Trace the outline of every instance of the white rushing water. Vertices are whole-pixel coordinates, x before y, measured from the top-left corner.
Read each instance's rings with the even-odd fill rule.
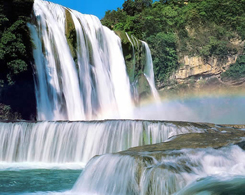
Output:
[[[4,123],[0,123],[0,166],[6,167],[6,163],[19,163],[23,162],[28,163],[73,163],[86,164],[93,156],[108,153],[113,153],[128,149],[128,148],[138,146],[163,142],[170,137],[180,134],[195,132],[200,133],[205,132],[205,129],[200,129],[191,125],[184,126],[177,126],[171,123],[139,121],[98,121],[96,122],[44,122],[30,123],[26,122]]]
[[[37,80],[36,93],[37,101],[38,119],[43,120],[52,120],[68,118],[75,121],[84,117],[82,100],[79,88],[79,83],[74,63],[65,35],[65,10],[60,6],[39,0],[36,0],[34,4],[34,13],[36,17],[37,25],[36,29],[38,36],[35,35],[34,28],[30,30],[35,44],[38,45],[34,54],[37,72]]]
[[[154,195],[163,194],[169,195],[175,193],[183,195],[195,194],[206,190],[206,194],[213,194],[208,192],[208,188],[212,190],[210,185],[205,188],[203,185],[210,183],[209,178],[207,181],[203,179],[210,177],[218,179],[215,180],[232,180],[234,177],[245,176],[245,162],[244,164],[245,153],[239,146],[231,146],[226,148],[216,149],[185,149],[178,151],[162,152],[162,159],[155,159],[151,154],[146,152],[141,154],[145,160],[141,160],[141,157],[137,157],[137,154],[130,155],[108,154],[93,158],[87,165],[84,171],[75,185],[72,191],[75,194],[95,194],[99,195],[106,194],[114,195],[118,194],[122,195],[135,194],[145,195],[150,194]],[[201,185],[194,183],[202,180]],[[191,187],[183,188],[189,185]],[[215,187],[217,183],[212,186]],[[198,189],[203,189],[199,191]]]
[[[87,165],[72,190],[62,192],[33,192],[29,189],[24,194],[72,194],[121,195],[174,194],[178,195],[201,194],[211,194],[217,190],[215,185],[225,180],[226,185],[238,185],[237,189],[244,185],[245,176],[245,152],[236,145],[218,149],[185,149],[177,151],[169,151],[153,153],[147,151],[140,153],[125,152],[113,154],[133,147],[170,141],[177,135],[191,133],[207,133],[206,129],[193,124],[150,121],[110,120],[106,121],[93,121],[91,120],[133,118],[141,116],[146,117],[146,113],[156,120],[156,115],[167,118],[162,113],[158,114],[156,107],[152,108],[153,112],[140,110],[142,115],[138,114],[132,99],[139,99],[137,88],[139,83],[136,78],[131,84],[128,77],[120,39],[113,31],[103,26],[97,17],[80,13],[56,4],[41,0],[35,0],[33,8],[32,22],[27,24],[34,44],[33,52],[35,63],[35,89],[37,102],[38,122],[0,122],[0,173],[7,172],[15,172],[29,170],[47,169],[72,170],[80,171]],[[141,41],[125,33],[132,46],[133,78],[135,74],[136,59],[142,59],[143,75],[149,84],[154,99],[159,103],[160,99],[155,84],[152,59],[150,49],[146,42]],[[178,106],[178,112],[181,117],[188,117],[187,112],[180,112],[180,106]],[[170,110],[167,108],[167,115],[171,116]],[[27,184],[22,183],[25,188],[30,188]],[[7,180],[6,185],[11,185]],[[176,121],[176,113],[173,117]],[[144,55],[145,59],[140,58]]]
[[[111,118],[132,118],[132,112],[133,104],[131,100],[130,85],[126,70],[125,62],[122,51],[120,38],[112,31],[102,25],[97,17],[90,15],[86,15],[43,0],[35,0],[34,4],[34,8],[33,24],[28,24],[35,47],[33,52],[36,66],[36,94],[37,100],[38,120],[85,120]],[[76,43],[75,52],[78,59],[74,59],[67,40],[67,24],[68,16],[72,18],[68,25],[74,24],[75,36]]]
[[[143,41],[139,40],[137,40],[134,36],[130,36],[126,33],[127,38],[130,43],[132,46],[132,52],[133,68],[133,72],[135,71],[136,61],[136,56],[137,54],[139,59],[140,58],[139,53],[141,53],[140,49],[141,50],[143,51],[144,59],[141,59],[141,62],[144,68],[143,70],[144,74],[144,76],[146,79],[150,87],[152,95],[156,102],[159,103],[160,101],[160,97],[155,85],[154,71],[153,67],[153,63],[150,49],[147,43]],[[133,82],[132,87],[134,92],[134,96],[137,96],[138,92],[137,91],[137,87],[136,87]],[[136,81],[135,81],[136,83],[138,82]],[[137,52],[134,51],[136,50]]]
[[[142,42],[143,46],[145,49],[145,63],[144,74],[150,86],[153,96],[157,102],[160,102],[160,97],[157,90],[155,86],[155,80],[154,76],[153,63],[150,49],[147,43],[143,41]]]

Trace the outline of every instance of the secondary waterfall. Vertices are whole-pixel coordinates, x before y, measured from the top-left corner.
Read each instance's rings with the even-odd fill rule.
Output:
[[[239,146],[231,146],[219,149],[183,149],[179,151],[162,152],[158,152],[158,156],[162,155],[162,158],[158,159],[154,158],[154,154],[150,152],[142,152],[141,156],[134,155],[107,154],[93,158],[87,165],[84,171],[71,192],[75,194],[92,194],[129,195],[145,195],[152,194],[157,195],[164,194],[168,195],[176,193],[182,195],[198,194],[202,191],[207,192],[201,194],[216,194],[211,191],[221,192],[223,187],[217,190],[217,186],[222,186],[219,181],[225,182],[229,184],[239,191],[232,180],[237,179],[237,185],[240,186],[244,185],[244,179],[245,169],[244,159],[245,153]],[[192,183],[188,188],[183,188]]]
[[[136,59],[136,55],[139,61],[139,58],[141,62],[140,62],[143,67],[142,71],[143,71],[144,76],[146,79],[150,87],[152,95],[156,102],[160,102],[160,97],[156,88],[155,83],[154,72],[153,67],[153,63],[150,49],[147,43],[141,40],[136,39],[135,37],[131,35],[131,36],[126,33],[125,33],[127,38],[130,43],[132,47],[132,58],[133,68],[132,66],[133,72],[132,70],[133,74],[132,76],[133,78],[135,73]],[[138,96],[137,87],[138,82],[137,80],[132,83],[132,88],[133,94],[134,96]],[[134,97],[136,99],[140,97]]]
[[[76,162],[86,164],[93,156],[108,153],[118,152],[132,147],[163,142],[170,137],[180,134],[190,133],[194,132],[199,133],[205,132],[205,129],[200,128],[190,125],[179,126],[175,124],[168,122],[128,121],[113,121],[79,122],[40,122],[34,123],[28,122],[0,123],[0,162],[7,162],[12,163],[16,162],[69,163]]]
[[[121,40],[115,33],[102,25],[97,17],[90,15],[86,15],[43,0],[35,0],[34,4],[33,19],[32,24],[28,24],[35,47],[33,52],[35,61],[36,68],[35,72],[36,76],[36,94],[37,100],[38,120],[85,120],[111,118],[132,118],[132,112],[133,104],[131,100],[130,85],[126,70],[125,63],[121,47]]]
[[[150,86],[153,96],[156,100],[158,102],[160,102],[160,97],[155,86],[155,81],[154,77],[153,64],[151,54],[151,52],[147,43],[143,41],[142,42],[143,46],[145,49],[145,65],[146,63],[144,70],[144,74]]]

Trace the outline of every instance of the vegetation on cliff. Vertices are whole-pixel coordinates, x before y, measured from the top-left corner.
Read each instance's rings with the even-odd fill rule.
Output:
[[[122,6],[116,10],[107,11],[101,22],[113,30],[120,31],[124,31],[134,35],[138,38],[147,41],[151,49],[154,63],[156,80],[160,82],[167,81],[174,71],[182,65],[179,62],[179,58],[184,55],[193,56],[200,56],[206,59],[211,57],[215,57],[222,61],[226,61],[229,56],[240,54],[242,50],[240,46],[236,44],[236,40],[245,40],[245,0],[182,0],[162,0],[154,2],[151,0],[126,0]]]
[[[29,62],[32,57],[32,49],[31,42],[28,29],[26,23],[29,19],[32,7],[32,3],[27,1],[26,2],[27,7],[23,7],[22,3],[19,1],[1,1],[0,8],[0,38],[1,36],[0,43],[0,52],[1,70],[1,74],[0,76],[2,84],[7,81],[9,85],[14,85],[16,75],[25,71],[27,71]],[[26,12],[23,10],[26,9]]]
[[[235,64],[232,64],[228,70],[221,75],[222,79],[239,79],[243,77],[245,77],[245,55],[240,55],[242,56],[239,56]]]
[[[28,119],[30,114],[31,113],[35,113],[35,99],[34,90],[33,71],[31,65],[33,61],[32,52],[32,44],[29,31],[26,24],[30,19],[31,11],[32,13],[33,0],[0,0],[0,93],[1,105],[0,109],[4,114],[4,109],[11,110],[15,112],[21,113],[22,117]],[[20,118],[20,114],[16,114],[17,118]]]

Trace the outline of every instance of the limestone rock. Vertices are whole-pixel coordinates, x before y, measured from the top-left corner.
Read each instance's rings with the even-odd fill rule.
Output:
[[[178,83],[186,79],[195,76],[193,77],[200,76],[209,76],[219,75],[229,68],[230,65],[236,62],[237,56],[229,56],[225,62],[221,63],[217,58],[213,57],[209,59],[207,60],[209,61],[204,60],[202,57],[198,56],[191,57],[187,56],[184,56],[180,61],[180,63],[184,65],[183,66],[173,74],[172,79],[176,79]]]
[[[245,144],[242,144],[245,137],[245,131],[239,130],[245,126],[236,125],[234,129],[233,126],[228,125],[224,126],[218,126],[211,124],[199,124],[207,129],[206,133],[193,133],[181,135],[176,136],[169,140],[169,141],[158,144],[149,145],[131,148],[127,150],[120,153],[121,154],[133,155],[133,156],[137,155],[142,152],[151,152],[156,153],[157,157],[157,152],[162,151],[174,150],[178,150],[186,148],[209,148],[207,147],[218,148],[223,147],[232,144],[244,146]]]

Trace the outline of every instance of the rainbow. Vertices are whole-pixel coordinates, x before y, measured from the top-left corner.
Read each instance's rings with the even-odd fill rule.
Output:
[[[166,91],[160,91],[161,101],[156,103],[151,99],[144,101],[136,110],[134,115],[140,119],[164,120],[177,121],[204,122],[219,124],[245,124],[245,88],[216,88],[216,91],[213,87],[212,89],[198,90],[192,90],[180,91],[174,94],[172,93],[166,93]]]

